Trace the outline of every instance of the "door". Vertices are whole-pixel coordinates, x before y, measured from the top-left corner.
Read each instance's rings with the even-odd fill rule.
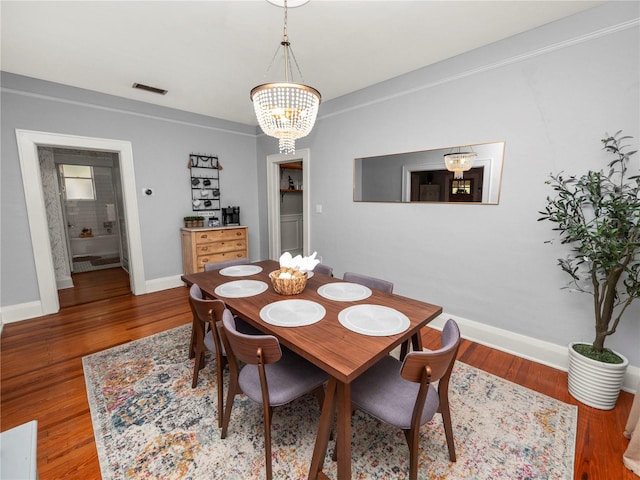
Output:
[[[300,149],[293,155],[280,154],[268,155],[267,160],[267,185],[268,207],[269,247],[269,258],[277,261],[281,254],[281,213],[280,209],[281,195],[281,164],[287,164],[301,162],[302,166],[302,192],[295,195],[302,195],[302,255],[308,256],[310,252],[310,220],[309,216],[310,208],[310,149]]]

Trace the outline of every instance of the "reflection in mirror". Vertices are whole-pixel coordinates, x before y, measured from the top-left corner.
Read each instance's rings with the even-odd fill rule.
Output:
[[[498,204],[500,191],[505,141],[430,150],[355,159],[354,166],[354,201],[371,202],[456,202],[481,204]],[[476,155],[472,168],[464,172],[462,179],[454,179],[454,172],[447,170],[444,160],[444,155],[460,148],[473,151]]]

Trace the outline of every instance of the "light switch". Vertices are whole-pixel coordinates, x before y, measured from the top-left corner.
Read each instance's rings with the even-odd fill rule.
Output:
[[[315,209],[316,213],[322,213],[322,205],[320,204],[316,204]]]

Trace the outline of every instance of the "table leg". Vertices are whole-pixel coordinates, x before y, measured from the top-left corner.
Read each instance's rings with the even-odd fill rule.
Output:
[[[417,332],[417,333],[412,336],[412,343],[413,351],[419,352],[423,350],[422,341],[422,337],[420,331]]]
[[[333,421],[334,415],[337,379],[330,377],[325,392],[325,398],[322,409],[317,436],[308,477],[309,480],[315,480],[319,478],[326,478],[322,471]]]
[[[351,479],[351,419],[352,415],[351,394],[351,383],[346,383],[338,382],[337,387],[337,438],[336,442],[338,467],[338,480],[347,480]]]
[[[189,359],[191,359],[195,357],[195,347],[194,349],[195,341],[195,333],[196,329],[195,325],[194,325],[196,321],[195,316],[192,320],[191,338],[189,348]]]

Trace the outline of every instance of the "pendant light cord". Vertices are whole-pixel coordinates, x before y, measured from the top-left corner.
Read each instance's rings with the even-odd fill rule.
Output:
[[[293,77],[291,69],[291,61],[292,59],[302,83],[304,83],[304,78],[288,38],[288,13],[287,0],[284,0],[284,14],[283,37],[279,47],[276,50],[265,73],[265,76],[271,69],[280,51],[281,46],[284,51],[283,53],[285,66],[285,83],[293,82]]]

